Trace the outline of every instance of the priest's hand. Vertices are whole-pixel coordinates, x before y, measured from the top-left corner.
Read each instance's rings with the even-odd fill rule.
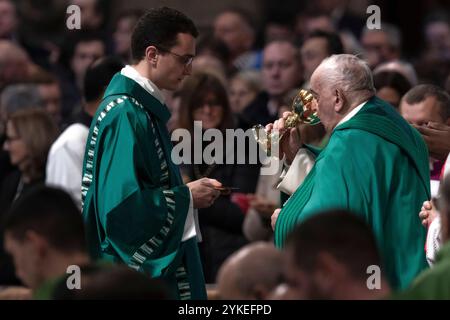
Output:
[[[438,160],[445,161],[445,160],[450,152],[450,126],[441,123],[433,122],[429,122],[427,126],[414,126],[421,134],[427,144],[430,156]]]
[[[297,127],[289,129],[285,127],[285,123],[288,117],[292,115],[292,112],[284,112],[283,117],[277,120],[273,124],[269,124],[265,127],[269,135],[273,130],[278,131],[280,136],[283,135],[280,142],[279,158],[282,159],[285,155],[285,159],[288,164],[291,164],[297,153],[302,144],[302,142],[299,129]]]
[[[223,185],[215,179],[203,178],[202,179],[196,180],[186,184],[190,190],[192,195],[194,208],[198,209],[210,207],[219,196],[221,192],[215,189],[219,188]]]
[[[275,227],[277,219],[281,210],[281,208],[277,208],[279,209],[276,209],[273,213],[271,217],[271,225],[273,230],[275,230]]]

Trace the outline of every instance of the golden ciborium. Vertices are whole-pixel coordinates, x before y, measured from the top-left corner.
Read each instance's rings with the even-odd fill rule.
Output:
[[[307,90],[301,89],[293,100],[291,108],[292,115],[287,118],[285,122],[285,128],[290,129],[295,127],[300,124],[306,123],[304,124],[315,125],[321,122],[316,111],[312,110],[312,103],[314,99],[313,95]],[[263,125],[259,124],[252,128],[253,133],[256,140],[260,145],[262,149],[266,152],[268,156],[272,156],[272,147],[279,147],[279,142],[283,135],[273,131],[268,135]]]

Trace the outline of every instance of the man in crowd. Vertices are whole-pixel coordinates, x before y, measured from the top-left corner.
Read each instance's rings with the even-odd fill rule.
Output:
[[[81,30],[70,34],[66,39],[61,49],[60,64],[56,71],[58,75],[61,86],[63,103],[62,116],[64,124],[68,124],[74,113],[79,112],[81,104],[84,78],[87,68],[95,61],[106,55],[106,45],[103,38],[100,34],[85,30]]]
[[[279,109],[284,103],[284,98],[289,91],[300,85],[301,75],[301,70],[298,47],[297,49],[293,43],[287,40],[275,40],[267,45],[264,49],[263,56],[262,79],[264,91],[258,95],[254,101],[241,112],[239,126],[245,130],[255,125],[260,124],[264,125],[277,119]]]
[[[236,68],[237,70],[258,69],[260,68],[260,55],[256,52],[252,51],[256,36],[256,32],[253,26],[249,16],[245,11],[236,9],[227,9],[219,14],[214,21],[214,36],[225,44],[230,53],[229,67]]]
[[[7,252],[13,257],[16,274],[25,285],[31,289],[36,298],[48,298],[51,294],[54,287],[61,278],[66,275],[69,265],[83,266],[91,263],[86,247],[84,228],[82,218],[79,211],[71,197],[63,191],[48,187],[40,186],[31,190],[15,203],[4,220],[4,245]]]
[[[305,82],[303,87],[308,88],[309,86],[309,81],[311,76],[314,71],[325,58],[331,55],[344,53],[343,45],[338,34],[319,30],[311,33],[304,42],[301,48],[301,57],[303,68],[303,74]]]
[[[361,43],[365,52],[365,58],[371,68],[372,69],[385,62],[395,61],[401,57],[401,50],[402,40],[400,31],[396,26],[383,22],[380,29],[372,29],[364,28],[361,38]]]
[[[229,257],[224,263],[219,271],[217,282],[218,288],[218,294],[221,299],[266,300],[271,292],[282,281],[282,254],[272,244],[263,242],[257,242],[249,245],[242,248]]]
[[[343,210],[332,210],[315,215],[298,225],[288,238],[287,243],[285,270],[289,293],[297,299],[340,299],[344,300],[367,299],[377,299],[386,296],[389,292],[389,286],[385,278],[385,268],[382,264],[375,239],[371,229],[362,219],[351,213]]]
[[[450,136],[445,140],[436,141],[427,134],[436,130],[444,130],[450,126],[450,98],[449,94],[437,86],[429,84],[422,84],[414,87],[406,93],[402,99],[400,106],[400,113],[406,120],[422,133],[424,139],[428,146],[432,144],[438,145],[442,148],[450,144]],[[436,195],[438,190],[440,177],[443,166],[448,153],[436,154],[433,147],[429,149],[430,157],[430,171],[432,196]]]
[[[0,0],[0,39],[4,39],[13,40],[16,36],[17,29],[18,25],[18,19],[15,4],[10,0]]]

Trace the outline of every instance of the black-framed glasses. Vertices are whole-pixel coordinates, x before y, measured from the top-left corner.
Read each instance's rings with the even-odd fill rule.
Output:
[[[164,52],[168,53],[176,57],[180,62],[182,64],[186,67],[191,65],[195,57],[196,56],[188,55],[181,55],[173,52],[165,48],[158,46],[156,48],[161,51]]]

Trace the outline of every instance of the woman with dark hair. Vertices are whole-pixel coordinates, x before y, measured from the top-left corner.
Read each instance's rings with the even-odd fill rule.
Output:
[[[412,87],[409,81],[401,74],[397,72],[393,71],[381,71],[374,74],[373,81],[374,79],[374,85],[377,91],[377,96],[389,103],[397,109],[398,109],[401,99],[406,92]]]
[[[201,121],[202,130],[217,129],[222,132],[223,140],[223,145],[218,145],[223,151],[223,161],[214,161],[208,165],[203,157],[201,163],[194,163],[182,165],[182,170],[185,182],[207,177],[215,179],[221,182],[223,186],[236,188],[237,193],[254,193],[259,173],[259,165],[236,164],[237,153],[235,148],[226,148],[225,129],[234,129],[234,123],[229,104],[228,96],[225,87],[217,77],[209,73],[202,72],[194,74],[186,80],[180,92],[180,110],[179,127],[189,130],[192,138],[194,129],[194,121]],[[227,257],[242,246],[246,244],[246,240],[243,234],[242,227],[246,211],[245,204],[239,201],[239,194],[230,193],[219,197],[211,207],[199,210],[199,221],[202,238],[200,248],[206,283],[215,283],[215,277],[220,266]],[[210,142],[200,142],[191,140],[192,144],[191,156],[194,161],[194,143],[202,143],[202,154]],[[226,157],[232,157],[233,164],[226,164]]]

